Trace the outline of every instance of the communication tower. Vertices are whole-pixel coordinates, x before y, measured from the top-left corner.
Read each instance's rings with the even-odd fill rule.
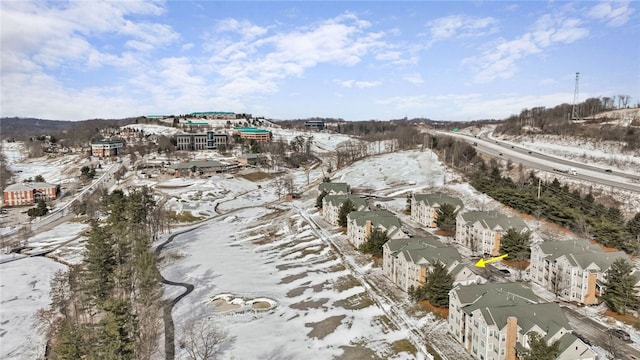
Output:
[[[578,101],[579,91],[579,72],[577,72],[576,71],[574,96],[572,109],[571,120],[579,120],[578,105],[577,106]]]

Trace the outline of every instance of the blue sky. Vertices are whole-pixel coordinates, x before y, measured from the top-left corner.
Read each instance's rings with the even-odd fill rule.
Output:
[[[575,72],[580,72],[579,98],[630,95],[632,105],[640,102],[640,15],[638,2],[552,1],[414,1],[406,2],[362,1],[224,2],[204,1],[142,2],[132,1],[107,2],[89,1],[1,1],[1,80],[0,115],[69,120],[96,118],[116,118],[152,114],[178,114],[199,111],[233,111],[279,119],[303,118],[317,116],[358,120],[424,117],[441,120],[501,119],[528,107],[573,103]]]

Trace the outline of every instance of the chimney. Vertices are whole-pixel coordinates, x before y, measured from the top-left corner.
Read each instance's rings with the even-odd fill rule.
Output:
[[[505,346],[506,350],[506,355],[505,360],[517,360],[516,353],[516,347],[518,328],[517,321],[517,317],[513,316],[507,317],[506,338],[506,342]]]
[[[370,235],[372,230],[371,228],[372,226],[371,220],[366,220],[365,225],[365,238],[369,238]]]

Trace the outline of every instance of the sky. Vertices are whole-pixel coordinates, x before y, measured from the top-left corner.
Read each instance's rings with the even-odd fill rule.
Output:
[[[275,119],[330,117],[351,120],[387,120],[407,117],[458,121],[505,118],[526,108],[573,103],[577,71],[580,75],[578,101],[591,97],[630,95],[633,106],[640,102],[640,2],[552,1],[392,1],[286,1],[229,2],[207,1],[125,1],[0,1],[1,44],[0,115],[65,120],[180,114],[202,111],[228,111]]]

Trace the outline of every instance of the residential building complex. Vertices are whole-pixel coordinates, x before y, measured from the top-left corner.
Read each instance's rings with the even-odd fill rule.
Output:
[[[436,236],[431,235],[430,237],[420,238],[407,238],[387,241],[383,247],[383,273],[404,291],[408,291],[411,286],[415,288],[425,284],[428,271],[437,263],[441,263],[454,278],[454,284],[473,284],[487,281],[475,273],[467,266],[463,264],[461,256],[454,246],[442,243]]]
[[[338,226],[339,214],[341,206],[342,208],[343,203],[349,200],[353,203],[355,210],[353,211],[363,211],[369,208],[364,198],[362,198],[356,195],[328,195],[323,198],[322,216],[332,225]]]
[[[351,194],[350,185],[346,183],[336,182],[322,182],[318,187],[318,192],[319,194],[324,191],[330,195],[343,194],[341,195]]]
[[[489,254],[493,256],[499,255],[501,237],[507,231],[512,228],[522,233],[530,230],[525,222],[519,217],[510,217],[497,212],[470,211],[463,213],[459,213],[456,220],[456,228],[455,241],[470,249],[475,254]]]
[[[437,223],[438,211],[443,204],[449,204],[453,206],[457,212],[463,208],[463,203],[460,199],[440,193],[434,193],[432,194],[413,194],[411,201],[411,219],[427,227],[433,228],[437,227]]]
[[[352,211],[347,217],[347,235],[350,242],[358,249],[361,245],[366,242],[371,233],[374,229],[378,229],[379,231],[386,232],[389,239],[398,239],[407,237],[401,228],[401,222],[394,214],[385,210],[380,211]]]
[[[529,339],[532,332],[536,332],[549,344],[560,340],[560,353],[557,360],[596,360],[596,353],[572,333],[573,329],[558,304],[541,302],[531,289],[519,283],[489,283],[479,285],[457,286],[449,293],[449,333],[477,359],[488,360],[516,360],[521,352],[529,348]]]
[[[598,298],[602,291],[606,273],[615,260],[622,258],[630,261],[628,255],[621,251],[603,251],[601,247],[586,240],[569,240],[567,241],[546,241],[534,244],[531,248],[530,274],[532,281],[544,287],[563,299],[589,305],[598,303]]]

